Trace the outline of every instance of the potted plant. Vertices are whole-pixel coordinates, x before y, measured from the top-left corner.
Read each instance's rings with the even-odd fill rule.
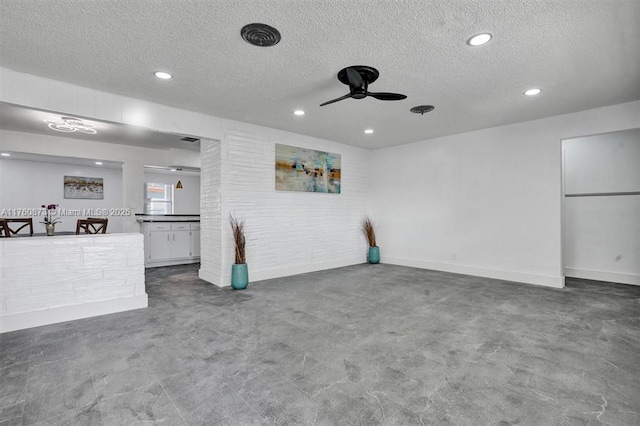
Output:
[[[244,232],[244,220],[235,219],[232,214],[229,214],[229,220],[234,240],[235,250],[235,262],[232,266],[231,287],[237,290],[241,290],[246,288],[248,284],[248,271],[246,261],[246,255],[245,248],[246,240]]]
[[[55,229],[55,224],[61,221],[59,218],[54,219],[51,217],[55,214],[58,204],[50,204],[48,205],[41,205],[42,209],[46,209],[46,214],[44,219],[41,223],[45,224],[46,234],[48,236],[53,236]]]
[[[375,230],[373,222],[368,216],[363,219],[362,228],[363,233],[365,236],[369,245],[368,258],[368,262],[371,264],[376,264],[380,262],[380,257],[379,248],[376,242]]]

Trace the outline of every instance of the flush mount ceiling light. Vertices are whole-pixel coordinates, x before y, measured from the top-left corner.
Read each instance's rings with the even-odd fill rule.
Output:
[[[261,47],[269,47],[278,44],[281,39],[281,36],[278,30],[266,24],[258,23],[253,23],[244,26],[241,30],[241,37],[247,42],[253,45]]]
[[[297,116],[301,116],[305,115],[305,111],[301,110],[296,110],[292,113]]]
[[[158,71],[153,74],[157,77],[157,78],[167,80],[167,79],[171,79],[173,76],[170,74],[166,72],[160,71]]]
[[[492,39],[492,35],[488,33],[482,33],[473,36],[466,42],[471,46],[479,46],[483,45],[487,43]]]
[[[410,112],[414,113],[418,113],[422,115],[429,112],[434,111],[435,107],[431,105],[419,105],[421,106],[416,106],[410,109]]]
[[[372,129],[368,129],[364,130],[364,133],[367,134],[373,134],[374,132],[374,130]]]
[[[522,93],[525,95],[528,96],[533,96],[537,95],[541,93],[541,89],[537,88],[531,88],[533,89],[529,89]]]
[[[90,124],[84,123],[83,121],[76,118],[68,117],[62,117],[59,119],[48,119],[43,121],[47,123],[49,128],[56,131],[71,133],[74,132],[79,132],[87,134],[96,134],[97,130],[93,128],[94,126]]]

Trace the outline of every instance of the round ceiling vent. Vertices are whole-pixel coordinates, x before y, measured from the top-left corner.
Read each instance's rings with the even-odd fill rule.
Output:
[[[251,44],[262,47],[267,47],[276,45],[281,40],[281,36],[278,30],[268,25],[260,23],[253,23],[244,26],[241,30],[241,35],[244,40]]]
[[[435,108],[434,106],[430,105],[422,105],[418,106],[415,106],[409,110],[413,113],[418,113],[422,115],[422,114],[427,113],[434,110]]]

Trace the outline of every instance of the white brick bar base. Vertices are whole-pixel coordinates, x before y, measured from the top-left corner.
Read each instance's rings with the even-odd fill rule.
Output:
[[[0,239],[0,333],[77,319],[147,307],[148,301],[145,289],[144,268],[144,250],[143,235],[138,233],[123,234],[6,238]]]

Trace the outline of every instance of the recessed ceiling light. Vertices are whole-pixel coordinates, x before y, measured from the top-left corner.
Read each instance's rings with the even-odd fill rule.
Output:
[[[302,116],[305,115],[305,111],[301,110],[295,110],[294,113],[294,115],[298,116]]]
[[[364,133],[367,134],[373,134],[374,132],[374,130],[372,129],[368,129],[364,130]]]
[[[170,171],[174,172],[178,170],[176,168],[172,168],[171,167]]]
[[[166,72],[158,71],[154,73],[155,76],[160,79],[171,79],[172,77],[172,75]]]
[[[492,35],[488,33],[482,33],[474,36],[469,39],[467,43],[472,46],[479,46],[483,45],[487,43],[492,39]]]
[[[538,95],[540,92],[541,94],[541,89],[537,88],[531,88],[533,89],[529,89],[522,93],[527,96],[531,96]]]
[[[9,153],[0,153],[0,156],[8,157],[12,154]]]
[[[99,161],[96,161],[95,164],[98,165],[103,165],[103,163]]]

